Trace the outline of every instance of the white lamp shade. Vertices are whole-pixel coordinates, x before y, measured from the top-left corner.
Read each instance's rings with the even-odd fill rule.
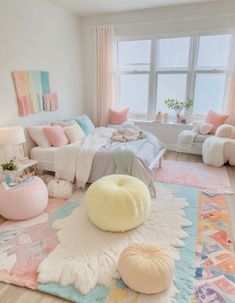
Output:
[[[20,144],[24,143],[26,141],[24,131],[22,127],[3,127],[5,128],[0,128],[0,146],[4,146]]]

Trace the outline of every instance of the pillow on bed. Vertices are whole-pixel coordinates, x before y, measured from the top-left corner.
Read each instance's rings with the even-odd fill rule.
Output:
[[[85,134],[79,125],[77,123],[75,124],[70,126],[64,127],[64,131],[69,141],[69,143],[73,143],[83,140],[85,136]]]
[[[128,118],[129,108],[126,108],[126,109],[119,111],[114,110],[110,109],[109,110],[109,120],[110,124],[111,124],[115,125],[120,124],[126,121],[127,121]]]
[[[32,126],[28,128],[29,134],[33,141],[40,147],[47,148],[51,146],[51,145],[45,133],[44,132],[43,128],[45,127],[49,127],[49,125],[43,125],[41,126]]]
[[[213,125],[213,127],[211,133],[214,134],[219,126],[225,123],[225,122],[228,117],[228,115],[220,114],[215,112],[211,110],[210,110],[205,118],[205,122]]]
[[[94,124],[92,122],[87,115],[82,115],[84,116],[79,116],[74,118],[77,123],[79,124],[83,131],[84,131],[85,135],[89,135],[95,128]]]
[[[48,139],[52,146],[56,147],[60,147],[65,145],[68,144],[68,139],[65,134],[64,131],[64,130],[61,126],[57,125],[49,127],[44,127],[43,129]]]

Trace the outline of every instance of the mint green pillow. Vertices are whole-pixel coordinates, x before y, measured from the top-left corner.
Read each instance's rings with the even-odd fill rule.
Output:
[[[73,119],[80,125],[80,126],[84,132],[86,136],[90,134],[95,128],[94,124],[92,122],[87,115],[82,115],[84,116],[78,116]]]

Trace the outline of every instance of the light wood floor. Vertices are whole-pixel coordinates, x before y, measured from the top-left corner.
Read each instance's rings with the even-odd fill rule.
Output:
[[[48,295],[35,291],[31,291],[31,290],[20,287],[9,285],[0,282],[0,303],[52,303],[69,302],[64,300]],[[177,160],[193,162],[201,162],[201,156],[185,154],[177,154],[174,152],[168,151],[165,156],[165,159],[172,160]],[[227,197],[229,209],[230,207],[231,218],[233,225],[233,235],[235,235],[235,196],[231,195]],[[230,181],[235,193],[235,167],[227,166],[227,169]],[[0,217],[0,224],[6,220]],[[235,243],[235,237],[234,240]]]

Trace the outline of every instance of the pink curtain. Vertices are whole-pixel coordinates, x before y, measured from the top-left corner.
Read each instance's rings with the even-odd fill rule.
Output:
[[[114,108],[115,106],[116,93],[115,90],[116,82],[116,78],[114,62],[114,31],[112,25],[100,25],[95,28],[96,52],[96,87],[94,105],[94,123],[98,126],[106,126],[109,122],[109,108]]]
[[[232,40],[233,38],[232,44],[233,42],[231,53],[231,59],[229,63],[229,68],[227,86],[226,92],[227,90],[226,96],[223,107],[223,112],[229,115],[229,117],[227,121],[225,122],[231,123],[229,124],[235,125],[235,36],[234,34]]]

